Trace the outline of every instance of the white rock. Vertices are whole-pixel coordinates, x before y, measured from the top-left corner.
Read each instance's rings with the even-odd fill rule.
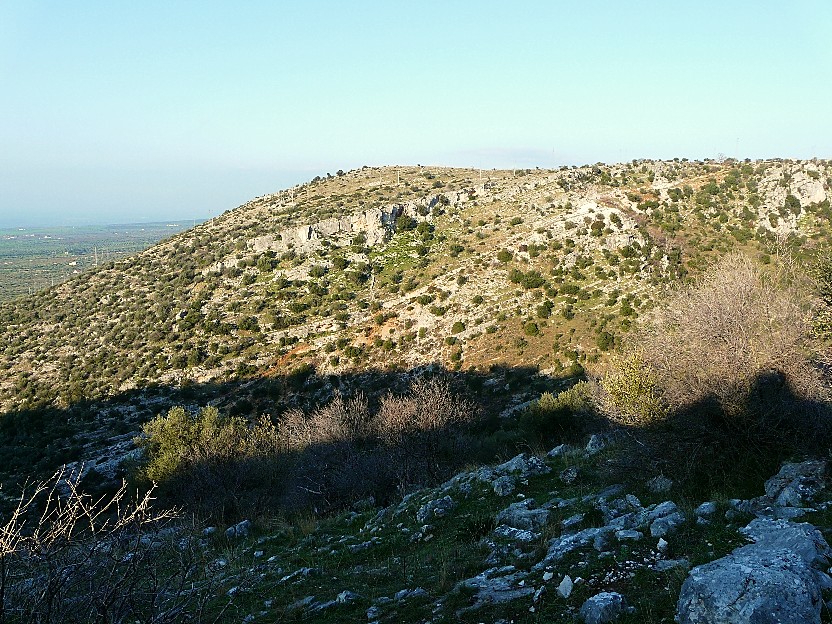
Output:
[[[572,580],[569,575],[565,575],[558,587],[557,591],[560,596],[564,598],[568,598],[571,593],[573,588],[573,584]]]

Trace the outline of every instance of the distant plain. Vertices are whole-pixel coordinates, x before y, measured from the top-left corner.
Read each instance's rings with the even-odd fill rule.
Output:
[[[89,268],[141,251],[166,238],[189,228],[198,222],[189,219],[184,221],[131,224],[21,228],[0,228],[0,301],[11,300],[65,281]]]

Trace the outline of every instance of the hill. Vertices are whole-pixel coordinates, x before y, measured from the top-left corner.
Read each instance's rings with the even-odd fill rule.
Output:
[[[315,406],[333,394],[326,376],[347,379],[367,371],[404,371],[431,365],[488,376],[490,371],[525,371],[549,382],[549,388],[594,366],[667,289],[700,272],[729,249],[742,249],[766,263],[784,245],[803,251],[829,241],[830,164],[824,161],[690,162],[683,159],[543,170],[485,171],[431,167],[364,168],[323,178],[254,200],[131,257],[113,261],[19,301],[1,304],[0,401],[6,439],[21,453],[32,433],[37,455],[48,464],[80,457],[86,435],[128,433],[169,404],[186,401],[215,404],[238,414],[278,414],[299,401]],[[40,439],[45,423],[56,430],[46,444]],[[535,398],[535,388],[512,399],[517,403]],[[298,394],[298,383],[319,380]]]
[[[375,621],[609,621],[708,621],[740,604],[801,614],[802,621],[821,621],[830,501],[826,462],[830,437],[828,359],[832,270],[829,253],[831,163],[824,161],[693,162],[673,160],[541,170],[485,171],[428,167],[365,168],[323,178],[254,200],[126,259],[114,260],[37,294],[0,305],[0,474],[4,509],[22,505],[0,523],[0,609],[14,621],[90,621],[94,614],[116,621],[264,621],[357,619]],[[725,586],[763,588],[726,597]],[[122,476],[142,494],[131,503]]]

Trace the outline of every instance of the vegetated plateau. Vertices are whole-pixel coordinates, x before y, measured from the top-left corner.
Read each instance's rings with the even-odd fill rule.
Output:
[[[744,542],[739,530],[752,516],[806,517],[826,531],[826,471],[805,459],[827,457],[829,448],[830,202],[832,162],[790,160],[695,162],[680,159],[542,170],[487,171],[433,167],[368,167],[327,176],[254,200],[128,258],[114,260],[26,298],[0,304],[0,475],[9,512],[2,535],[3,616],[22,621],[286,621],[295,619],[377,621],[591,621],[596,595],[615,592],[609,607],[624,622],[696,621],[685,605],[687,569],[719,559]],[[786,476],[762,485],[789,459],[794,482],[816,484],[791,496]],[[149,496],[130,504],[122,479]],[[828,618],[819,589],[810,614]]]

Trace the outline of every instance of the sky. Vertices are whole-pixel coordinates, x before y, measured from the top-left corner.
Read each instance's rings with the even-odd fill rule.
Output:
[[[832,158],[832,42],[832,1],[684,1],[392,1],[119,1],[0,0],[0,227],[160,221],[212,217],[256,197],[323,175],[366,165],[424,164],[489,168],[551,167],[647,158],[781,157]]]

